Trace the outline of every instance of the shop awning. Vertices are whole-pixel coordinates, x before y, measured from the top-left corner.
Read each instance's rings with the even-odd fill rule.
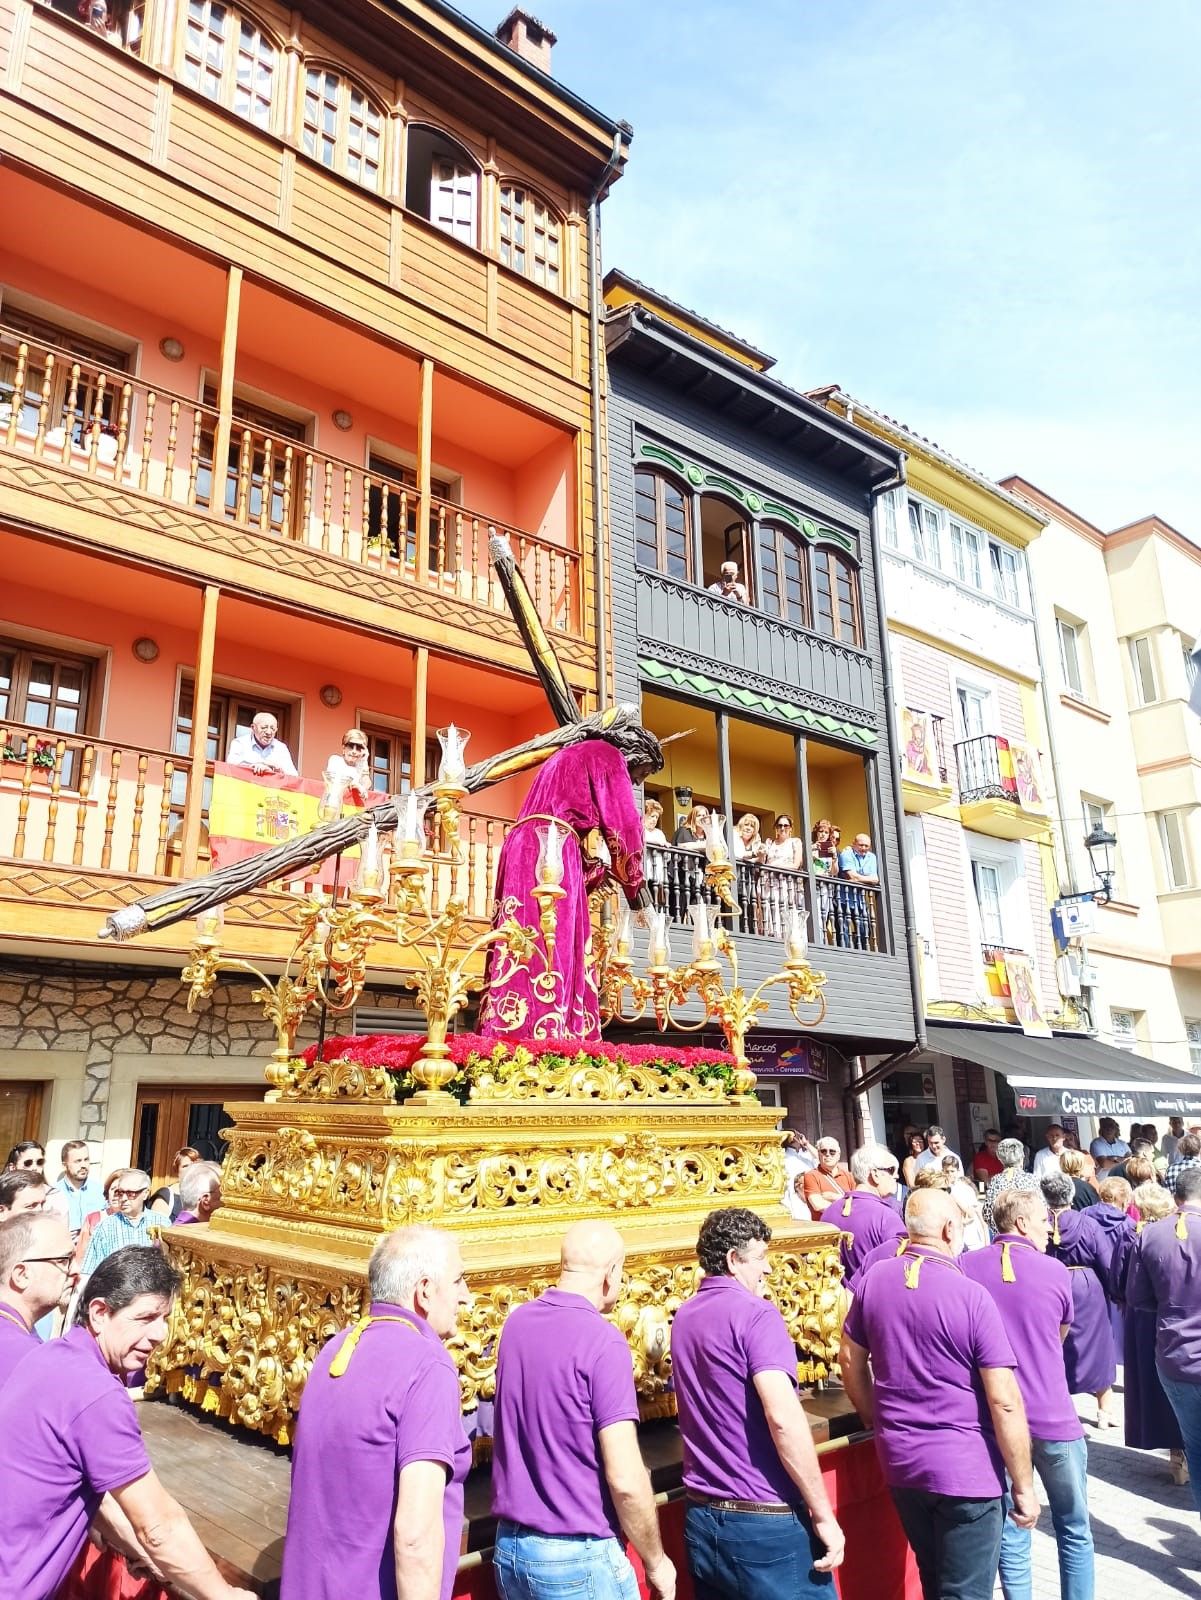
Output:
[[[926,1024],[930,1048],[1002,1073],[1014,1090],[1019,1111],[1027,1114],[1129,1117],[1201,1116],[1201,1078],[1079,1034],[1055,1033],[1050,1039],[1028,1036],[1016,1028],[948,1023],[932,1019]]]

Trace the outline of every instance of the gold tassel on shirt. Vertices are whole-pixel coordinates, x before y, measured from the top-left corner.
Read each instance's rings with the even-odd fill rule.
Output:
[[[850,1195],[848,1194],[843,1204],[841,1214],[844,1219],[850,1218],[852,1212],[852,1204]]]
[[[1054,1217],[1054,1222],[1052,1234],[1052,1242],[1057,1246],[1061,1245],[1061,1240],[1059,1228],[1059,1215],[1057,1212]]]
[[[1008,1240],[1002,1243],[1001,1260],[1001,1280],[1006,1283],[1012,1283],[1017,1282],[1011,1256],[1011,1244]]]
[[[329,1373],[331,1378],[341,1377],[346,1371],[360,1339],[368,1327],[374,1323],[385,1322],[398,1323],[416,1332],[411,1323],[405,1318],[384,1315],[380,1316],[365,1315],[352,1326],[345,1341],[331,1362]]]
[[[1188,1234],[1186,1214],[1182,1211],[1178,1211],[1175,1227],[1176,1238],[1182,1242],[1187,1240]]]
[[[910,1290],[917,1290],[921,1268],[926,1257],[916,1256],[905,1270],[905,1287]]]

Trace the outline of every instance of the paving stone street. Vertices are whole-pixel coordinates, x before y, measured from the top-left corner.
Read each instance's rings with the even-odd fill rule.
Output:
[[[1167,1451],[1151,1452],[1127,1448],[1121,1427],[1098,1433],[1089,1423],[1095,1408],[1080,1402],[1089,1446],[1089,1499],[1096,1550],[1096,1600],[1169,1600],[1176,1595],[1201,1600],[1201,1519],[1193,1508],[1190,1489],[1170,1482]],[[1034,1600],[1053,1600],[1059,1593],[1056,1551],[1046,1503],[1033,1543]],[[1115,1395],[1121,1417],[1120,1388]]]

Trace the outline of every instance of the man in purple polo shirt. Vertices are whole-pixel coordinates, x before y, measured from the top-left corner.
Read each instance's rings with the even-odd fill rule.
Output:
[[[85,1284],[72,1327],[63,1337],[46,1342],[20,1363],[0,1392],[0,1439],[19,1442],[19,1456],[7,1455],[0,1504],[0,1592],[6,1600],[48,1600],[59,1593],[92,1531],[131,1555],[167,1588],[192,1600],[253,1600],[248,1591],[233,1588],[221,1577],[181,1507],[162,1487],[148,1459],[133,1405],[121,1381],[125,1374],[143,1369],[163,1337],[179,1278],[159,1249],[134,1246],[111,1254]]]
[[[1148,1224],[1136,1241],[1129,1266],[1127,1305],[1156,1314],[1156,1364],[1162,1387],[1179,1422],[1195,1506],[1201,1512],[1201,1167],[1185,1167],[1178,1175],[1175,1192],[1177,1213]]]
[[[450,1600],[457,1567],[463,1530],[463,1484],[471,1463],[471,1449],[462,1425],[458,1371],[443,1345],[455,1331],[461,1307],[470,1303],[458,1243],[449,1233],[414,1225],[384,1236],[374,1248],[368,1267],[370,1314],[329,1341],[315,1360],[302,1397],[293,1454],[292,1489],[282,1562],[281,1600],[396,1600],[402,1587],[406,1600]]]
[[[17,1214],[0,1220],[0,1389],[21,1361],[41,1345],[33,1325],[58,1306],[72,1278],[73,1245],[64,1216],[43,1210]]]
[[[699,1600],[828,1600],[833,1594],[832,1570],[843,1560],[844,1538],[828,1499],[807,1419],[798,1398],[796,1349],[779,1309],[764,1296],[771,1228],[753,1212],[737,1207],[710,1212],[700,1231],[696,1250],[704,1275],[696,1294],[676,1311],[672,1326],[672,1363],[683,1449],[683,1477],[688,1500],[685,1529],[689,1566]]]
[[[175,1226],[208,1222],[222,1202],[220,1165],[216,1162],[199,1161],[189,1164],[180,1175],[179,1184],[180,1210],[174,1221]]]
[[[1045,1253],[1050,1231],[1046,1205],[1038,1194],[1013,1190],[999,1194],[994,1210],[995,1241],[988,1248],[965,1253],[959,1262],[966,1276],[982,1285],[992,1298],[1018,1361],[1016,1373],[1030,1428],[1033,1463],[1049,1500],[1058,1555],[1061,1600],[1094,1600],[1094,1547],[1087,1502],[1087,1446],[1067,1385],[1063,1347],[1073,1316],[1073,1292],[1068,1268]],[[1004,1519],[1000,1558],[1000,1577],[1005,1600],[1032,1600],[1031,1533],[1008,1518]]]
[[[1020,1527],[1034,1527],[1038,1517],[1025,1412],[1014,1372],[1017,1360],[987,1291],[966,1277],[957,1260],[962,1244],[962,1212],[946,1191],[925,1188],[911,1194],[907,1209],[909,1244],[902,1256],[877,1261],[861,1278],[843,1332],[839,1359],[846,1391],[864,1424],[874,1428],[883,1473],[919,1568],[925,1600],[991,1600],[998,1567],[1003,1518],[1004,1468],[1012,1479],[1013,1517]]]
[[[498,1347],[491,1502],[498,1522],[493,1568],[502,1600],[558,1600],[568,1592],[588,1593],[596,1600],[638,1600],[638,1583],[621,1541],[623,1531],[643,1561],[652,1595],[659,1600],[675,1600],[675,1569],[663,1550],[651,1483],[637,1442],[638,1407],[629,1348],[621,1332],[604,1318],[621,1296],[625,1251],[621,1235],[608,1222],[584,1221],[572,1226],[563,1238],[558,1285],[509,1313]]]
[[[858,1274],[866,1257],[873,1249],[891,1239],[905,1239],[906,1229],[895,1200],[899,1167],[895,1155],[880,1145],[868,1144],[855,1151],[850,1160],[850,1170],[856,1186],[841,1202],[835,1201],[823,1218],[842,1231],[841,1250],[845,1282],[849,1288],[855,1289]]]

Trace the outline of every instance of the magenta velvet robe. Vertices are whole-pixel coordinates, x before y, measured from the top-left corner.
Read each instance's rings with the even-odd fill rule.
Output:
[[[600,1038],[597,978],[592,957],[588,895],[606,874],[604,864],[585,859],[580,841],[593,829],[599,829],[612,859],[609,870],[633,903],[642,884],[643,826],[624,756],[617,748],[601,740],[588,740],[560,751],[543,765],[531,788],[517,823],[502,846],[498,865],[494,927],[511,917],[524,926],[539,929],[539,909],[533,896],[538,856],[538,824],[529,818],[554,818],[572,830],[563,847],[565,897],[559,902],[553,959],[549,973],[544,972],[542,938],[528,966],[516,964],[502,945],[489,953],[487,988],[480,1008],[479,1030],[484,1036],[519,1039],[571,1038],[593,1043]]]

